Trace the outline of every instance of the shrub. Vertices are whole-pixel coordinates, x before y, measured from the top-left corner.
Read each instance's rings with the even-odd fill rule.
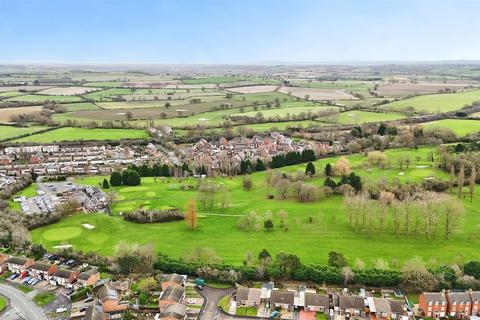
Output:
[[[174,221],[183,220],[184,216],[180,210],[176,208],[169,208],[171,209],[159,210],[148,210],[140,209],[124,213],[123,217],[125,220],[140,223],[154,223]]]

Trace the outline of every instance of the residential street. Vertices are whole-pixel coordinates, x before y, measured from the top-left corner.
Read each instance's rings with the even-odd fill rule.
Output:
[[[10,301],[10,307],[5,312],[2,316],[2,320],[17,320],[21,319],[30,320],[48,320],[41,308],[37,307],[33,301],[20,291],[8,285],[4,284],[0,284],[0,294],[6,296]]]

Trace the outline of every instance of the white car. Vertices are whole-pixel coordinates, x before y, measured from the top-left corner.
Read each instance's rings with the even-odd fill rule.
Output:
[[[67,308],[63,307],[59,308],[57,308],[56,311],[56,313],[62,313],[67,311]]]

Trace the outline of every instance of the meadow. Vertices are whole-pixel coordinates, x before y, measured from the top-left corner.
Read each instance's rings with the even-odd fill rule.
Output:
[[[18,139],[12,140],[12,142],[24,142],[45,143],[49,143],[65,141],[96,140],[112,140],[135,139],[148,139],[149,137],[145,131],[133,129],[99,129],[81,128],[65,127],[25,137]]]
[[[435,113],[452,111],[461,109],[464,106],[480,100],[480,90],[474,90],[460,93],[442,94],[431,94],[419,96],[403,100],[392,102],[381,106],[381,108],[388,109],[402,110],[411,107],[418,111],[430,113]]]
[[[276,195],[273,200],[267,197],[270,188],[265,185],[265,172],[252,173],[253,189],[246,192],[242,187],[242,177],[226,178],[215,178],[214,182],[226,186],[230,191],[230,204],[223,212],[218,206],[212,209],[203,209],[197,202],[199,221],[197,230],[189,230],[182,221],[154,224],[138,224],[124,221],[119,213],[141,207],[149,209],[171,206],[183,208],[189,199],[197,199],[197,192],[180,190],[182,184],[198,184],[192,177],[184,180],[143,178],[140,187],[112,187],[117,195],[113,208],[113,217],[102,214],[76,214],[56,224],[32,230],[32,238],[35,243],[41,243],[50,249],[58,245],[71,244],[76,250],[93,251],[110,256],[117,241],[124,240],[133,243],[152,243],[157,250],[178,258],[195,247],[210,247],[228,263],[241,264],[247,252],[251,252],[255,255],[264,248],[275,254],[281,251],[293,252],[305,263],[326,263],[328,252],[334,250],[344,253],[353,263],[358,257],[370,265],[380,257],[392,263],[393,259],[400,263],[419,255],[430,265],[445,262],[456,262],[478,257],[480,218],[480,208],[475,204],[480,201],[479,186],[472,202],[464,200],[466,212],[460,223],[459,229],[448,241],[441,238],[425,241],[423,235],[416,239],[412,236],[395,237],[393,233],[372,234],[355,233],[347,222],[340,196],[333,196],[311,203],[301,203],[292,198],[282,199]],[[360,175],[365,183],[386,178],[391,183],[395,178],[402,182],[421,182],[425,178],[434,177],[446,179],[448,175],[438,169],[425,158],[433,148],[421,148],[417,150],[387,150],[386,154],[394,165],[383,170],[377,168],[367,169],[363,166],[366,157],[360,154],[349,156],[354,171]],[[237,219],[253,210],[261,214],[270,211],[274,214],[272,231],[243,231],[237,228]],[[401,170],[395,165],[397,157],[409,155],[413,161],[409,168]],[[278,211],[284,209],[288,214],[288,231],[279,228]],[[78,183],[97,185],[104,179],[98,176],[79,178]],[[337,158],[328,158],[315,161],[317,172],[321,172],[326,163],[334,163]],[[276,169],[285,172],[305,171],[305,164]],[[320,174],[306,182],[316,185],[323,185],[324,177]],[[88,230],[81,226],[85,223],[93,224],[96,229]]]
[[[42,111],[43,107],[41,106],[30,106],[28,107],[22,107],[2,108],[0,110],[0,122],[10,122],[11,120],[11,116],[16,115],[27,114],[35,112],[39,112]]]
[[[458,119],[441,119],[443,120],[434,121],[420,124],[427,128],[446,128],[450,129],[459,136],[464,136],[469,134],[476,133],[480,132],[480,120]]]
[[[20,136],[24,134],[31,133],[42,130],[47,128],[48,127],[38,126],[24,127],[4,126],[0,126],[0,140],[11,139]]]
[[[370,122],[375,122],[390,121],[397,120],[405,118],[405,116],[400,114],[388,113],[369,112],[365,111],[353,110],[340,113],[330,116],[317,119],[319,120],[323,120],[327,122],[342,124],[358,124]]]
[[[260,109],[256,111],[252,111],[241,113],[232,114],[232,116],[239,116],[255,118],[259,112],[266,118],[273,117],[284,117],[288,115],[295,115],[306,114],[310,112],[315,113],[322,111],[339,111],[342,109],[338,107],[326,106],[322,106],[321,104],[317,104],[301,102],[292,102],[288,103],[282,103],[279,109],[274,107],[271,109]]]
[[[61,96],[33,94],[29,94],[25,95],[20,95],[3,100],[4,101],[14,101],[18,102],[37,103],[41,103],[47,101],[47,100],[61,103],[74,102],[79,102],[84,100],[80,97],[76,96]]]

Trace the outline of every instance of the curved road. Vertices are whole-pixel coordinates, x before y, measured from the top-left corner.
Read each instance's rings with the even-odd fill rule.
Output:
[[[3,284],[0,284],[0,294],[6,296],[10,301],[10,307],[2,316],[8,319],[17,319],[40,320],[48,320],[42,309],[37,306],[34,302],[19,290],[11,286]]]

